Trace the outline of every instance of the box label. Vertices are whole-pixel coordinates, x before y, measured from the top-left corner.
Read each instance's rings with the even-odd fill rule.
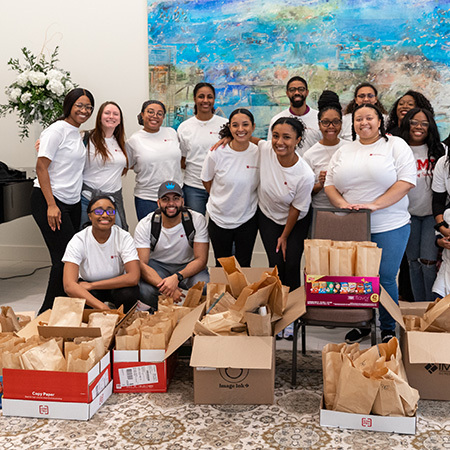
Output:
[[[121,386],[132,386],[150,384],[154,384],[158,383],[158,377],[156,365],[146,365],[144,366],[140,366],[118,369],[119,378]]]

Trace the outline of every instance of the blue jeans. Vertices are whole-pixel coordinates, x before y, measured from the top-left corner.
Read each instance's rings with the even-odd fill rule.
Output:
[[[141,279],[139,285],[141,297],[140,296],[141,301],[156,310],[158,306],[158,297],[160,294],[157,287],[147,283]],[[161,278],[165,278],[173,274],[182,270],[186,267],[186,264],[177,264],[163,263],[153,259],[149,259],[148,265],[156,271]],[[200,272],[190,277],[184,279],[184,280],[178,284],[181,289],[187,290],[194,286],[198,282],[205,281],[204,294],[206,294],[206,285],[209,281],[209,273],[207,269],[205,269]]]
[[[437,275],[436,265],[438,250],[435,244],[435,231],[433,227],[435,223],[433,215],[423,216],[411,216],[411,232],[406,249],[406,253],[409,265],[411,285],[415,301],[434,301],[435,297],[432,293],[432,287]]]
[[[183,189],[185,205],[195,211],[200,213],[204,215],[206,214],[206,204],[208,200],[209,196],[208,192],[204,189],[197,188],[184,184]]]
[[[87,210],[90,200],[89,200],[82,195],[81,196],[81,214],[80,229],[82,229],[85,223],[90,223]],[[119,214],[115,214],[115,224],[119,226],[120,227],[122,227],[121,220]]]
[[[410,232],[410,225],[408,224],[400,228],[384,232],[371,234],[371,240],[377,243],[378,247],[382,249],[382,256],[380,266],[380,283],[394,301],[398,304],[398,288],[396,278],[400,265],[408,240]],[[380,303],[379,311],[380,326],[381,330],[395,330],[396,322]]]
[[[158,208],[158,205],[156,201],[141,199],[141,198],[134,196],[135,202],[135,206],[137,217],[139,221]]]

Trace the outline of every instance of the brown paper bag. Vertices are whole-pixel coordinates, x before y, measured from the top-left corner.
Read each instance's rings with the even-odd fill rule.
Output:
[[[23,369],[20,358],[23,353],[32,348],[41,344],[42,342],[39,336],[34,336],[24,342],[20,342],[14,345],[9,351],[5,351],[2,356],[3,368],[16,369]]]
[[[225,273],[233,295],[236,299],[239,296],[243,288],[249,284],[246,276],[242,273],[241,268],[238,262],[233,255],[232,257],[221,258],[217,259],[223,268]]]
[[[305,270],[308,275],[321,275],[325,276],[330,274],[329,247],[325,246],[316,246],[310,245],[309,247],[305,247]]]
[[[226,311],[226,312],[215,314],[209,314],[204,317],[201,322],[205,327],[209,328],[212,332],[223,335],[232,335],[237,333],[246,332],[246,327],[241,322],[243,315],[236,311]]]
[[[102,336],[105,348],[106,351],[109,347],[113,338],[116,324],[120,318],[117,314],[97,313],[93,313],[89,315],[89,319],[88,326],[93,328],[98,327],[101,329]]]
[[[329,270],[329,274],[332,276],[354,276],[355,249],[352,247],[348,247],[344,248],[338,247],[331,247],[329,250],[330,265]]]
[[[357,358],[353,359],[353,363],[355,367],[362,372],[366,372],[370,373],[374,370],[376,361],[379,359],[379,354],[377,346],[373,346],[366,350],[367,351],[360,352],[360,354]]]
[[[87,337],[78,337],[74,339],[73,343],[77,345],[83,344],[84,345],[90,345],[94,347],[94,354],[95,364],[101,360],[105,354],[106,354],[102,337],[93,338]]]
[[[93,345],[81,344],[74,349],[68,352],[67,359],[67,372],[71,372],[86,373],[94,367],[96,363],[95,360],[95,349]]]
[[[7,306],[2,306],[0,316],[0,331],[7,332],[15,332],[20,331],[21,327],[18,320],[16,315],[11,307]]]
[[[208,310],[214,302],[220,295],[225,293],[226,291],[226,284],[220,283],[208,283],[207,285],[206,302],[206,310]]]
[[[336,395],[335,402],[333,409],[339,411],[360,414],[370,414],[373,405],[380,386],[380,380],[373,379],[363,373],[354,367],[348,356],[344,355],[344,359],[339,378]]]
[[[194,286],[189,289],[186,295],[186,297],[184,301],[183,306],[191,308],[194,308],[199,305],[202,301],[202,297],[203,291],[205,284],[205,282],[197,282]]]
[[[430,331],[430,327],[437,327],[450,333],[450,295],[449,295],[441,299],[438,299],[429,305],[426,311],[423,316],[424,323],[424,327],[422,331]]]
[[[243,312],[248,312],[253,311],[259,307],[267,305],[273,289],[276,283],[279,282],[278,278],[272,276],[268,273],[264,273],[259,281],[244,288],[239,296],[233,309],[239,310]]]
[[[387,343],[380,343],[378,346],[380,356],[384,356],[386,361],[385,366],[394,373],[407,382],[407,377],[402,358],[402,355],[398,339],[394,337]]]
[[[259,313],[245,312],[244,315],[244,319],[247,324],[247,330],[249,336],[272,336],[272,331],[271,316],[270,309],[266,315],[260,315]]]
[[[84,299],[61,297],[56,297],[54,301],[48,325],[51,326],[63,326],[80,327],[82,322],[84,308],[86,300]]]
[[[215,302],[213,302],[210,308],[207,312],[209,314],[215,314],[227,311],[231,309],[236,303],[236,300],[230,293],[226,292],[219,295]],[[248,288],[244,288],[243,293],[244,291]]]
[[[338,382],[343,362],[343,353],[342,351],[346,346],[345,342],[341,344],[328,344],[323,347],[322,352],[323,386],[325,408],[331,410],[334,406]]]
[[[116,350],[139,350],[140,348],[140,340],[141,336],[140,333],[136,333],[138,334],[130,335],[116,335],[115,342],[115,346]]]
[[[166,349],[171,336],[172,330],[172,325],[170,320],[164,320],[153,326],[149,327],[145,327],[141,329],[141,336],[140,349]]]
[[[26,370],[66,371],[66,361],[58,344],[55,339],[51,339],[46,342],[30,349],[23,353],[20,358],[22,368]]]
[[[358,245],[356,247],[356,263],[355,274],[356,276],[377,277],[379,274],[379,268],[381,260],[382,252],[381,248]]]

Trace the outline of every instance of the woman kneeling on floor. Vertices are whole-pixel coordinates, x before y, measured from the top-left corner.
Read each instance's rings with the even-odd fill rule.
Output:
[[[65,292],[72,297],[85,298],[88,306],[98,309],[110,309],[106,302],[112,303],[117,307],[123,304],[125,313],[137,302],[139,295],[139,289],[137,285],[140,277],[139,259],[133,239],[129,233],[115,225],[116,208],[114,203],[108,196],[100,196],[92,199],[87,208],[90,225],[75,235],[68,244],[62,260],[65,264],[63,280]]]

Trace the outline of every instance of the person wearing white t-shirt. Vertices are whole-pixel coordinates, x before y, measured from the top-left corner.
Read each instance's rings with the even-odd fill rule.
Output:
[[[136,212],[139,221],[157,208],[158,189],[162,182],[168,179],[174,180],[182,186],[181,159],[181,152],[176,131],[168,127],[161,127],[167,112],[164,104],[156,100],[150,100],[143,103],[138,119],[139,124],[143,125],[143,129],[133,134],[127,141],[127,149],[131,167],[136,174],[136,183],[134,191]]]
[[[305,131],[303,123],[296,119],[288,117],[278,119],[274,124],[272,130],[272,142],[259,140],[258,145],[260,153],[260,181],[258,189],[258,227],[271,268],[277,266],[280,278],[283,284],[294,290],[301,285],[300,264],[304,246],[304,241],[308,233],[310,222],[310,213],[311,193],[314,183],[314,174],[306,162],[296,153],[296,149],[300,142]]]
[[[318,117],[319,127],[322,134],[322,139],[305,152],[303,157],[315,174],[315,182],[312,193],[312,204],[313,208],[333,208],[323,188],[329,163],[331,158],[338,149],[348,142],[338,138],[342,124],[342,109],[339,101],[339,97],[334,91],[324,90],[318,100],[319,112]]]
[[[106,302],[112,302],[116,308],[123,305],[125,313],[138,302],[139,297],[138,283],[140,276],[139,260],[133,239],[128,232],[115,225],[116,208],[114,203],[108,196],[99,196],[91,199],[88,205],[88,217],[91,224],[76,234],[68,244],[62,260],[64,264],[64,288],[67,295],[76,298],[84,298],[89,307],[106,310],[110,309]]]
[[[236,259],[242,267],[250,267],[252,255],[258,229],[256,213],[258,200],[257,190],[259,182],[259,154],[258,147],[250,142],[255,126],[254,118],[251,112],[241,107],[231,113],[228,124],[221,130],[220,137],[227,140],[228,144],[208,153],[203,166],[201,176],[204,186],[210,195],[207,205],[209,217],[208,229],[216,260],[216,266],[220,266],[218,259],[224,257],[232,256],[234,245]]]
[[[320,140],[321,136],[318,125],[317,115],[318,111],[309,107],[306,103],[306,99],[309,93],[307,83],[305,79],[298,76],[294,76],[288,81],[286,89],[286,94],[290,102],[290,107],[284,110],[272,118],[269,125],[269,130],[267,138],[267,141],[271,141],[272,136],[271,133],[272,128],[275,121],[282,117],[293,117],[303,121],[305,128],[305,134],[302,140],[302,146],[297,150],[300,156],[301,156],[313,145]]]
[[[415,301],[435,301],[432,289],[437,273],[436,265],[438,256],[438,249],[435,244],[435,232],[434,228],[435,222],[432,210],[432,190],[433,168],[438,159],[444,155],[444,148],[440,141],[438,129],[432,114],[427,109],[419,108],[413,108],[407,112],[401,123],[400,130],[400,135],[411,147],[417,166],[417,187],[408,193],[409,203],[409,211],[411,215],[411,232],[406,250],[406,254],[408,261],[412,291]]]
[[[81,227],[88,221],[87,206],[91,199],[100,195],[108,195],[114,199],[117,211],[115,224],[128,231],[123,201],[121,176],[126,172],[128,165],[128,159],[125,146],[125,135],[122,112],[118,104],[108,100],[100,106],[97,116],[95,129],[86,133],[83,140],[87,143],[87,158],[83,174],[83,185],[81,199]]]
[[[378,91],[371,83],[363,82],[355,88],[353,100],[347,105],[343,118],[342,127],[340,135],[340,138],[344,140],[350,141],[354,140],[352,133],[352,114],[356,107],[363,104],[372,104],[377,106],[379,110],[383,113],[385,122],[387,117],[387,112],[378,97]],[[354,138],[358,139],[357,134]]]
[[[401,138],[385,135],[383,114],[375,105],[359,105],[353,112],[353,126],[360,139],[343,146],[334,154],[330,162],[325,183],[325,191],[331,202],[337,208],[358,210],[367,209],[371,211],[371,239],[383,250],[380,266],[380,283],[394,301],[398,304],[398,288],[396,282],[396,277],[409,236],[410,231],[407,193],[416,185],[416,164],[410,148]],[[385,343],[395,335],[395,321],[381,304],[379,308],[382,338]],[[370,330],[361,330],[355,329],[346,334],[346,342],[358,342],[370,334]]]
[[[209,196],[202,183],[201,178],[201,172],[204,160],[209,150],[218,140],[220,129],[227,123],[227,119],[214,114],[215,89],[211,84],[204,82],[200,82],[194,88],[194,116],[181,123],[177,130],[180,146],[182,156],[181,161],[181,166],[184,170],[184,184],[183,189],[185,202],[186,206],[204,215],[206,212],[206,204]]]
[[[81,211],[80,200],[82,184],[82,175],[86,158],[86,149],[82,141],[79,131],[79,126],[88,120],[94,107],[94,99],[91,93],[85,89],[77,88],[69,92],[66,96],[63,103],[63,117],[52,124],[41,133],[40,144],[36,166],[37,177],[34,182],[34,186],[31,197],[31,212],[42,234],[50,254],[52,265],[45,297],[39,313],[53,307],[53,301],[56,296],[64,296],[63,275],[63,264],[61,260],[67,244],[79,228]]]
[[[140,261],[141,274],[140,289],[142,303],[156,311],[158,304],[158,295],[163,294],[172,298],[177,302],[183,298],[182,289],[189,289],[198,282],[205,282],[205,290],[210,277],[206,267],[208,257],[209,241],[206,220],[202,214],[195,211],[191,211],[184,207],[183,192],[179,184],[171,180],[161,184],[158,191],[158,209],[143,218],[137,225],[134,238]]]

